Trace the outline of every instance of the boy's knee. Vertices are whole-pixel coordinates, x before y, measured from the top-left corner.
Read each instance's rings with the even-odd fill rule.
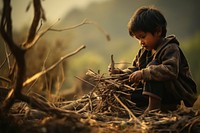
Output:
[[[146,83],[145,81],[143,94],[146,95],[150,95],[160,98],[162,98],[163,93],[164,89],[163,83],[162,82],[154,81],[147,81]]]

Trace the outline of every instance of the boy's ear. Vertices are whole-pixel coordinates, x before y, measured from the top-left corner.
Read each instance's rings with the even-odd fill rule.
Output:
[[[156,30],[156,34],[159,36],[163,35],[162,34],[162,28],[161,27],[157,27]]]

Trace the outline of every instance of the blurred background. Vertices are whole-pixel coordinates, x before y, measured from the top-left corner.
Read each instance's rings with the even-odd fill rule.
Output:
[[[190,1],[186,0],[128,0],[61,0],[57,1],[53,0],[43,0],[42,4],[46,13],[47,21],[42,23],[42,28],[47,27],[59,19],[61,20],[53,27],[57,29],[61,29],[81,23],[85,18],[96,23],[110,35],[111,40],[109,42],[103,33],[93,24],[87,24],[74,29],[61,32],[54,32],[50,31],[41,38],[36,46],[34,46],[31,50],[27,52],[26,58],[27,68],[27,78],[43,69],[42,68],[50,66],[62,56],[73,51],[81,45],[86,45],[86,49],[65,61],[55,69],[41,78],[35,86],[36,89],[42,90],[50,85],[60,89],[69,91],[79,86],[79,80],[74,77],[78,76],[83,78],[88,69],[91,69],[96,72],[98,71],[102,74],[107,74],[107,68],[110,62],[110,57],[113,53],[115,62],[126,62],[131,63],[137,52],[140,47],[137,41],[129,36],[127,26],[129,19],[138,8],[142,6],[154,6],[160,10],[166,18],[168,23],[167,29],[168,31],[166,35],[175,34],[180,43],[180,46],[188,59],[193,77],[199,88],[200,86],[200,62],[199,58],[200,54],[200,15],[198,10],[200,6],[200,0],[194,0]],[[14,35],[16,42],[22,43],[25,39],[33,17],[33,10],[32,5],[26,13],[26,9],[30,1],[28,0],[13,0],[12,3],[13,11],[12,15],[13,21]],[[5,58],[5,45],[0,37],[0,63],[2,63]],[[0,70],[0,75],[7,76],[7,67],[5,64]],[[0,6],[0,12],[2,9],[2,0]]]

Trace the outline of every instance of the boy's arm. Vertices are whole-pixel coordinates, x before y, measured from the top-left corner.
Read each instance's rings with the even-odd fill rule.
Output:
[[[124,72],[122,73],[126,73],[130,74],[138,70],[138,67],[134,66],[130,66],[132,67],[129,67],[125,69],[121,70]]]
[[[176,79],[178,77],[179,69],[180,52],[179,47],[177,44],[168,44],[162,51],[160,61],[161,64],[156,65],[152,65],[148,66],[144,69],[142,71],[142,76],[143,80],[147,81],[152,80],[158,81],[162,81]]]

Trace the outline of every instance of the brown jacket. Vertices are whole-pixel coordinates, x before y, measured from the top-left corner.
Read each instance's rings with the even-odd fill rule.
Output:
[[[127,68],[132,72],[136,70],[142,70],[143,76],[143,80],[145,81],[149,81],[151,80],[156,81],[160,81],[164,83],[166,89],[170,89],[170,90],[174,96],[181,100],[183,100],[186,106],[192,106],[193,104],[196,100],[196,92],[197,94],[196,86],[195,82],[192,79],[188,63],[182,51],[179,47],[179,43],[176,39],[175,36],[169,36],[164,39],[162,43],[160,43],[156,50],[155,54],[151,54],[151,51],[148,51],[142,48],[140,50],[133,62],[133,67]],[[148,65],[150,64],[155,64],[153,65]]]

